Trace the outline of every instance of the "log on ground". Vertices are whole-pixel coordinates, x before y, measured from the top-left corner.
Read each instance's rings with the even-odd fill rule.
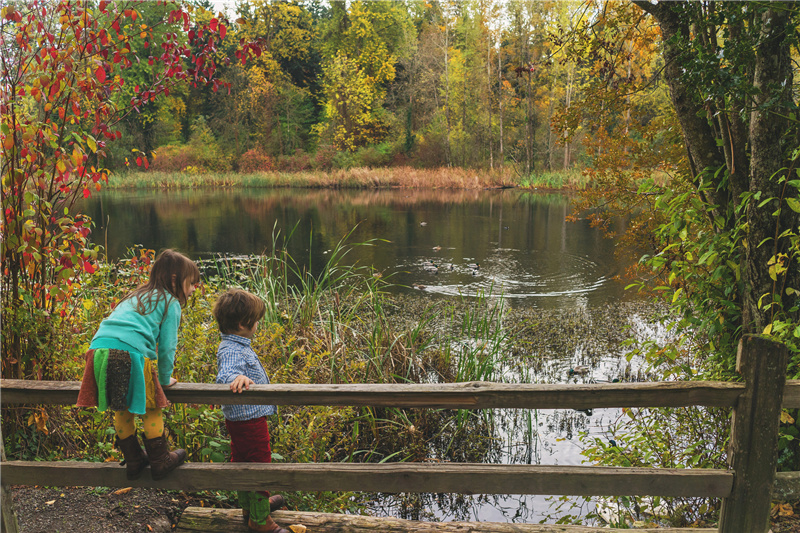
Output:
[[[277,523],[285,528],[293,524],[305,525],[309,533],[484,533],[488,532],[503,533],[621,533],[629,530],[579,526],[559,525],[482,522],[423,522],[387,517],[377,517],[339,514],[284,511],[276,511],[271,515]],[[187,507],[181,517],[180,521],[174,532],[181,533],[244,533],[249,531],[242,518],[241,510],[192,507]],[[639,532],[660,533],[714,533],[717,529],[677,528],[675,529],[638,529]]]

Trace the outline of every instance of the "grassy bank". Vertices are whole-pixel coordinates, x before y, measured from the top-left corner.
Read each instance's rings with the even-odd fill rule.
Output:
[[[538,172],[524,178],[519,176],[507,167],[503,170],[487,171],[458,168],[421,169],[410,167],[386,167],[382,168],[358,168],[327,171],[273,172],[238,173],[234,172],[213,173],[209,172],[145,172],[131,171],[114,174],[109,181],[108,189],[180,189],[225,187],[262,188],[292,187],[301,188],[442,188],[477,189],[509,187],[519,187],[533,189],[564,190],[583,190],[590,184],[580,170],[557,172]]]

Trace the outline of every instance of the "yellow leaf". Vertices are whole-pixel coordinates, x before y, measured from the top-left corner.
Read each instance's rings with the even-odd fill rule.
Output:
[[[780,420],[781,423],[793,424],[795,423],[795,419],[785,410],[784,409],[781,413]]]
[[[56,164],[56,167],[58,171],[63,173],[64,172],[66,171],[66,166],[63,160],[59,160]]]
[[[83,305],[86,310],[89,310],[93,308],[94,306],[94,301],[88,299],[83,301]]]
[[[126,494],[132,490],[132,487],[127,487],[118,490],[113,493],[115,495],[119,495]]]
[[[764,328],[763,333],[765,335],[770,335],[771,333],[772,328],[772,324],[769,324]]]
[[[47,505],[52,505],[57,501],[55,500],[52,500],[45,502]]]
[[[49,434],[49,429],[45,426],[49,418],[46,412],[42,411],[38,411],[30,415],[28,421],[28,426],[33,425],[37,431],[45,434],[45,435]]]
[[[773,509],[772,513],[780,517],[788,517],[794,515],[794,511],[791,503],[784,503],[776,505],[776,509]]]
[[[305,533],[307,528],[303,525],[297,524],[293,525],[289,525],[289,529],[295,533]]]

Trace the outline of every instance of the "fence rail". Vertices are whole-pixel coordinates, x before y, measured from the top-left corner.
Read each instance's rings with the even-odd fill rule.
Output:
[[[267,486],[276,491],[355,491],[401,493],[519,494],[562,495],[640,495],[725,497],[730,494],[734,475],[726,470],[702,469],[669,469],[578,466],[492,465],[468,463],[396,463],[374,464],[339,463],[186,463],[164,480],[155,483],[146,476],[136,481],[127,480],[124,470],[116,463],[9,461],[3,465],[3,484],[59,485],[67,479],[70,486],[153,487],[178,490],[260,490]]]
[[[733,407],[746,388],[743,383],[698,381],[694,382],[666,382],[557,385],[543,384],[512,384],[481,382],[467,382],[448,384],[393,384],[381,385],[357,384],[335,385],[282,384],[256,385],[240,394],[232,394],[227,385],[183,383],[164,389],[168,399],[175,403],[214,404],[251,404],[397,407],[408,408],[481,409],[508,408],[545,409],[567,408],[572,409],[635,407],[682,407],[695,405],[714,407]],[[37,381],[0,379],[1,404],[50,404],[73,405],[77,402],[80,381]],[[786,384],[782,408],[800,408],[800,380],[789,380]]]
[[[563,385],[507,384],[480,382],[446,384],[352,385],[255,385],[242,394],[232,394],[227,385],[180,383],[165,390],[170,402],[197,404],[264,404],[466,409],[522,408],[527,409],[709,406],[733,408],[732,469],[675,469],[437,463],[354,464],[350,463],[274,464],[229,464],[187,463],[162,481],[154,482],[147,477],[129,482],[117,464],[69,461],[51,462],[3,461],[1,485],[28,484],[107,486],[134,486],[186,490],[256,490],[268,485],[278,490],[320,491],[417,492],[480,494],[653,495],[719,497],[724,500],[719,532],[749,531],[765,533],[771,495],[796,497],[800,488],[799,473],[775,474],[778,416],[780,408],[800,408],[800,381],[785,381],[786,348],[762,337],[747,337],[740,346],[739,366],[747,382],[675,382]],[[75,405],[80,383],[13,380],[0,380],[1,404],[48,404]]]

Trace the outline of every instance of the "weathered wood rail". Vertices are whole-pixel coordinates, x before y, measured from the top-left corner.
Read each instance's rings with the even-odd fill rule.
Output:
[[[421,385],[257,385],[242,394],[232,394],[226,385],[179,383],[165,391],[171,402],[196,404],[249,403],[292,405],[366,406],[467,409],[519,408],[523,409],[710,406],[734,408],[731,469],[669,469],[441,463],[357,464],[352,463],[298,464],[193,463],[182,466],[163,481],[153,482],[149,476],[130,482],[117,464],[69,461],[55,462],[3,461],[1,482],[4,486],[20,484],[153,487],[186,490],[256,490],[268,485],[278,491],[312,491],[441,492],[471,494],[526,494],[704,496],[724,499],[720,532],[766,532],[771,495],[785,499],[800,498],[800,475],[794,473],[775,474],[778,421],[781,408],[800,408],[800,381],[785,381],[786,348],[762,337],[748,337],[740,348],[740,361],[745,383],[711,382],[676,382],[567,385],[507,384],[480,382]],[[1,404],[75,404],[80,383],[1,380]]]
[[[378,531],[385,533],[591,533],[630,533],[630,529],[616,529],[576,526],[486,522],[423,522],[393,518],[305,512],[275,511],[272,515],[276,521],[282,524],[304,524],[312,533],[374,533]],[[248,529],[240,519],[240,514],[238,510],[190,507],[183,514],[180,522],[174,532],[179,533],[249,533]],[[678,528],[674,529],[637,529],[637,533],[710,533],[715,529]]]

